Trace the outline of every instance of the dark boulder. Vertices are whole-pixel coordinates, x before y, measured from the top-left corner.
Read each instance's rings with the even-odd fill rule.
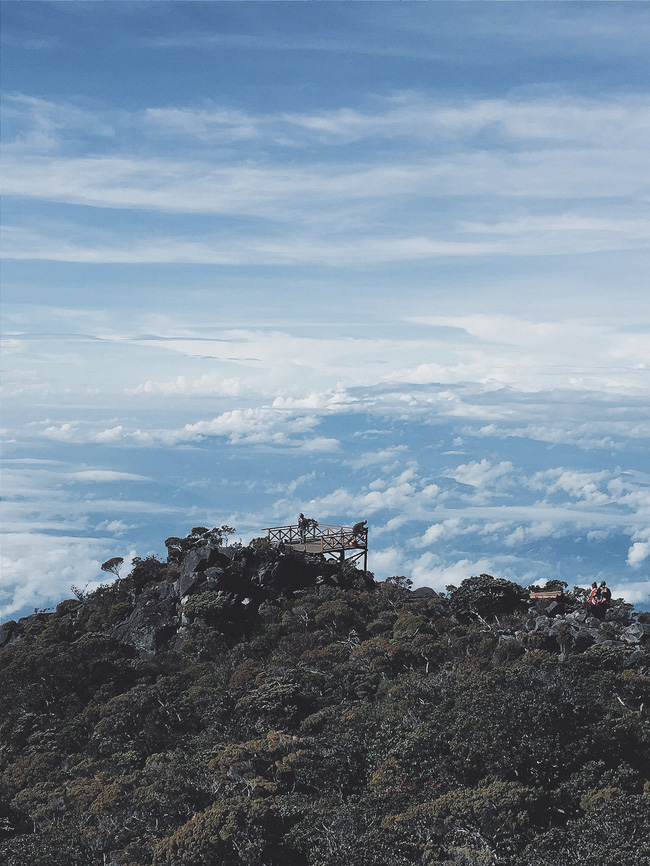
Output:
[[[423,586],[425,587],[420,587],[412,591],[411,596],[413,598],[431,599],[438,596],[435,590],[429,587]]]
[[[154,653],[162,648],[175,635],[180,623],[175,602],[169,599],[151,599],[137,605],[127,620],[114,627],[111,632],[112,636],[124,643],[128,644],[145,653]]]
[[[5,646],[12,638],[17,627],[17,623],[12,620],[6,622],[0,626],[0,647]]]

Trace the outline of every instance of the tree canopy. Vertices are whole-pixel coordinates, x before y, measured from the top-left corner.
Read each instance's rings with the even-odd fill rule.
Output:
[[[488,575],[471,576],[447,594],[416,594],[399,577],[382,583],[298,556],[278,554],[262,545],[223,547],[230,532],[196,527],[188,539],[168,539],[169,560],[137,559],[131,574],[82,598],[63,601],[52,615],[37,614],[3,627],[8,638],[0,654],[0,841],[6,866],[87,866],[108,863],[117,866],[411,866],[502,864],[506,866],[648,866],[650,862],[650,660],[647,616],[615,601],[603,621],[591,618],[580,593],[567,593],[559,600],[532,600],[519,585]]]

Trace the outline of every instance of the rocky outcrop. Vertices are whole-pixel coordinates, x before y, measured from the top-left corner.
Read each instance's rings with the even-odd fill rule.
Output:
[[[538,649],[557,654],[561,660],[569,653],[581,653],[592,648],[611,648],[625,656],[625,663],[644,673],[650,673],[650,612],[634,612],[633,606],[620,599],[611,601],[602,618],[593,616],[593,609],[589,608],[580,594],[567,593],[553,599],[530,598],[523,601],[516,627],[506,624],[510,617],[497,615],[484,622],[486,630],[492,631],[497,638],[495,660],[512,660]],[[411,592],[412,599],[435,599],[436,614],[446,618],[453,623],[461,622],[447,599],[426,586]]]
[[[54,613],[40,612],[0,626],[0,647],[43,629],[51,622],[103,632],[145,656],[182,646],[193,626],[203,626],[229,637],[249,630],[261,608],[276,605],[299,591],[321,586],[350,590],[365,590],[376,586],[372,575],[345,564],[290,549],[275,548],[260,538],[246,547],[226,544],[228,526],[212,530],[196,526],[186,538],[167,538],[168,559],[164,563],[153,557],[135,561],[131,574],[87,596],[61,602]],[[636,668],[650,671],[650,613],[637,613],[621,600],[612,600],[604,618],[595,618],[578,591],[553,598],[528,598],[528,593],[516,585],[485,575],[465,581],[473,584],[464,604],[454,604],[454,598],[422,586],[406,596],[418,615],[438,633],[443,622],[446,629],[475,618],[496,638],[495,659],[512,660],[538,650],[557,654],[559,658],[595,647],[618,649],[633,658]],[[490,597],[491,608],[481,607],[482,593]],[[490,596],[494,586],[502,593]],[[511,597],[500,597],[508,589]]]
[[[323,585],[348,589],[375,586],[372,576],[348,565],[288,549],[284,551],[261,542],[247,547],[224,544],[228,534],[222,530],[196,526],[186,538],[171,537],[165,543],[168,550],[167,562],[161,562],[154,557],[137,561],[130,575],[98,590],[87,597],[62,601],[54,613],[40,612],[0,626],[0,647],[54,620],[65,620],[72,623],[85,616],[101,620],[102,630],[144,655],[149,655],[181,645],[189,625],[202,623],[218,631],[229,633],[245,628],[261,605],[277,603],[303,589]]]

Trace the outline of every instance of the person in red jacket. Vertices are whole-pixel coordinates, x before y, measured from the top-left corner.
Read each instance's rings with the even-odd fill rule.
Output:
[[[588,604],[595,607],[600,601],[600,591],[596,582],[594,581],[591,586],[591,589],[587,601]]]

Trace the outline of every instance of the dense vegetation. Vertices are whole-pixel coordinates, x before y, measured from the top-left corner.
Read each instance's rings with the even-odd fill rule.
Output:
[[[518,585],[484,575],[470,579],[444,595],[412,592],[401,577],[375,584],[337,566],[307,585],[278,583],[234,605],[235,592],[216,591],[214,580],[278,572],[279,554],[260,543],[229,553],[230,565],[194,584],[182,575],[192,546],[173,539],[167,564],[152,558],[136,562],[133,573],[87,596],[62,602],[54,615],[39,614],[4,628],[7,643],[0,652],[0,858],[5,866],[242,866],[410,866],[414,864],[537,866],[648,866],[650,862],[650,656],[646,649],[647,617],[616,601],[604,622],[586,618],[583,593],[575,590],[560,601],[532,601]],[[178,628],[165,621],[164,638],[143,649],[136,634],[163,606],[179,608]],[[320,567],[290,552],[291,574]]]

